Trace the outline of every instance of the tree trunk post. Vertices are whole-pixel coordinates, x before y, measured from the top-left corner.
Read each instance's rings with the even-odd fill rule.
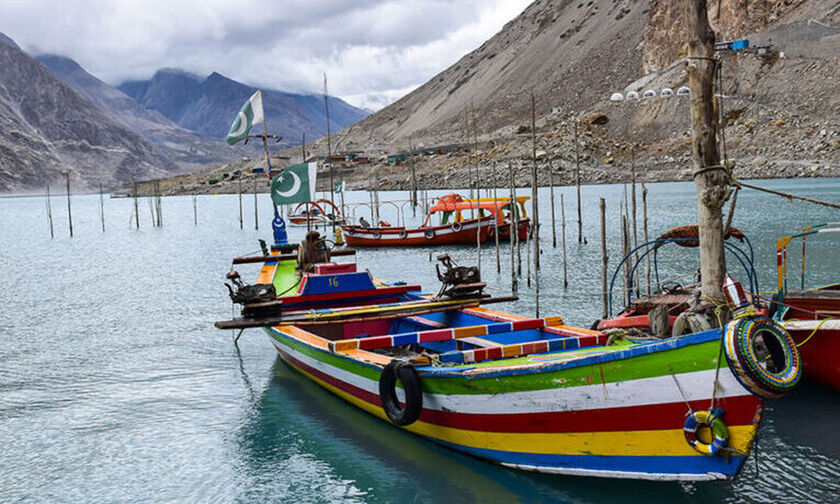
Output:
[[[689,53],[687,67],[690,91],[690,105],[692,128],[692,146],[698,204],[698,220],[701,263],[701,292],[703,296],[723,300],[722,287],[726,270],[723,235],[722,208],[728,197],[729,174],[721,164],[717,140],[718,115],[714,105],[714,84],[717,61],[714,57],[715,34],[709,25],[706,0],[690,0],[687,24],[689,33]]]

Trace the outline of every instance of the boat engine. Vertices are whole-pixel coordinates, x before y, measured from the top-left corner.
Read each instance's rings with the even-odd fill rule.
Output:
[[[250,303],[262,302],[275,300],[277,296],[276,290],[273,284],[265,284],[247,285],[242,282],[239,273],[232,269],[225,277],[232,282],[224,284],[228,289],[231,300],[235,303],[244,305]]]
[[[477,297],[487,297],[483,292],[486,283],[482,282],[480,276],[480,270],[476,267],[459,266],[446,254],[437,257],[436,271],[438,278],[442,284],[438,297],[456,298]]]

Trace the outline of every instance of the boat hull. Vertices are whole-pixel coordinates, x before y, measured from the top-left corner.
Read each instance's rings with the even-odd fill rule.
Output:
[[[402,428],[445,446],[509,467],[549,473],[658,480],[709,480],[730,478],[737,473],[754,438],[762,411],[762,401],[745,390],[724,364],[719,371],[716,407],[723,408],[730,433],[730,446],[739,451],[730,457],[701,455],[686,443],[683,428],[687,411],[686,398],[694,411],[709,409],[719,349],[719,331],[708,332],[660,342],[569,361],[563,354],[537,354],[516,360],[516,365],[504,365],[504,360],[489,368],[485,365],[417,368],[423,389],[423,410],[417,422]],[[276,350],[285,362],[332,393],[381,419],[386,419],[378,394],[379,366],[320,348],[315,338],[308,342],[305,332],[290,326],[266,328]]]
[[[466,244],[474,245],[479,239],[482,243],[494,240],[495,224],[489,220],[481,221],[465,221],[459,228],[451,226],[438,226],[422,228],[363,228],[356,226],[342,226],[343,236],[347,245],[351,247],[409,247]],[[499,241],[510,241],[510,224],[499,226]],[[519,239],[524,241],[529,231],[529,221],[525,219],[519,223]]]
[[[791,320],[783,322],[786,329],[797,344],[803,366],[803,376],[810,380],[830,387],[840,392],[840,320]]]

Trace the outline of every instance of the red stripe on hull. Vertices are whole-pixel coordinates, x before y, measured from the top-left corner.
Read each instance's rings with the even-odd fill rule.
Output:
[[[650,430],[683,428],[687,410],[684,402],[662,404],[559,412],[508,414],[474,414],[425,409],[418,420],[433,424],[461,429],[491,432],[546,433],[575,432],[596,432]],[[761,399],[751,395],[718,399],[716,406],[725,409],[724,421],[730,426],[751,424],[761,405]],[[379,396],[324,373],[294,358],[272,341],[279,354],[290,364],[339,389],[371,404],[381,407]],[[709,399],[690,402],[693,410],[703,410],[709,408]]]

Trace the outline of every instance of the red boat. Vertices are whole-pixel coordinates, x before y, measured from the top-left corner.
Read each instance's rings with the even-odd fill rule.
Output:
[[[836,226],[840,223],[826,223],[804,228],[802,233],[777,240],[777,281],[778,293],[773,300],[775,309],[774,318],[782,323],[797,344],[804,367],[804,376],[812,381],[826,385],[840,392],[840,284],[810,289],[804,288],[805,268],[805,248],[807,236],[840,232],[840,227],[828,227]],[[787,247],[794,238],[802,238],[802,263],[799,290],[787,289]]]
[[[413,228],[384,226],[374,227],[366,227],[354,225],[342,226],[343,235],[348,246],[357,247],[374,247],[419,246],[459,244],[474,244],[479,240],[483,242],[494,240],[497,228],[500,241],[509,241],[511,225],[511,200],[499,198],[465,199],[455,193],[442,197],[429,211],[421,227]],[[515,215],[520,240],[526,240],[530,228],[530,221],[527,217],[524,204],[530,198],[526,196],[516,197],[513,213]],[[439,216],[439,225],[432,225],[433,216]]]
[[[297,226],[322,227],[332,225],[335,219],[335,224],[340,225],[346,223],[338,207],[330,201],[325,199],[321,199],[313,202],[300,203],[287,218],[290,225]]]

